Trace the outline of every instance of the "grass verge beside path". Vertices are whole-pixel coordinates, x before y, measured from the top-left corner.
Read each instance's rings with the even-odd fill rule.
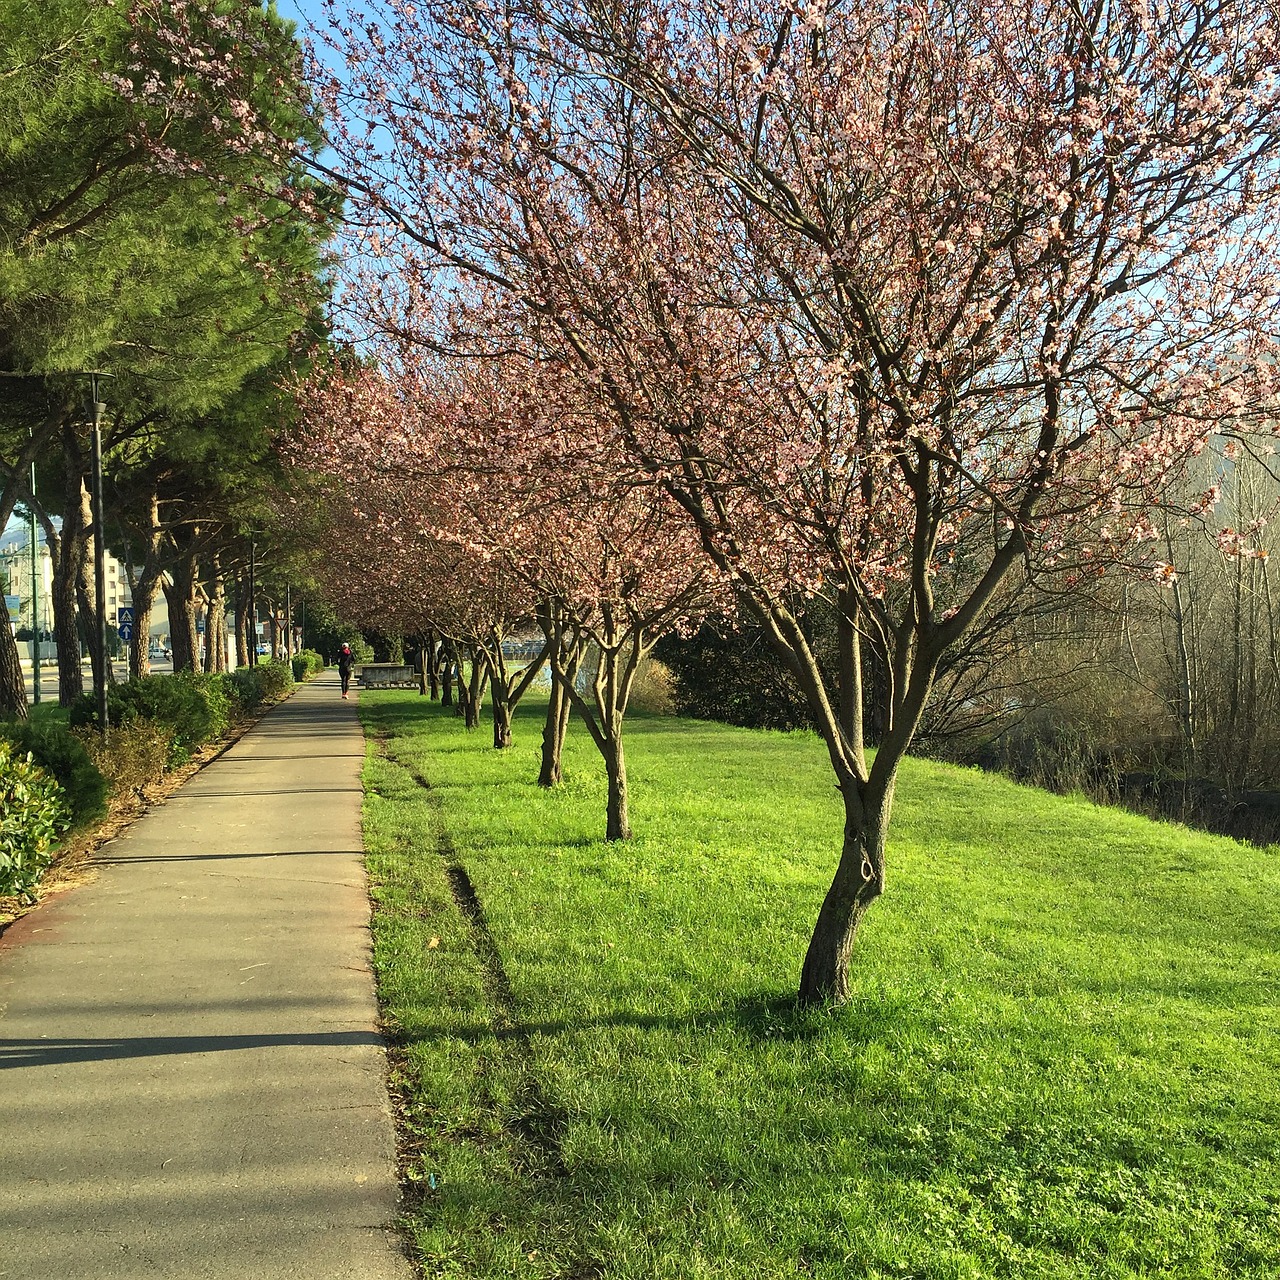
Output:
[[[604,776],[586,733],[570,731],[564,787],[548,794],[536,788],[539,707],[522,707],[513,750],[499,754],[448,713],[409,692],[362,694],[361,709],[372,735],[364,822],[375,897],[375,957],[405,1092],[409,1174],[421,1194],[411,1222],[428,1276],[623,1278],[766,1277],[1274,1277],[1280,1274],[1280,932],[1278,855],[926,761],[905,766],[891,836],[889,893],[868,915],[857,947],[857,998],[840,1012],[794,1010],[797,969],[838,849],[842,821],[818,740],[667,719],[638,720],[628,730],[635,840],[604,844]]]

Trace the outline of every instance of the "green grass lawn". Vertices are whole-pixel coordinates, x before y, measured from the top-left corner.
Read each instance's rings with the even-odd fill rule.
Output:
[[[843,1010],[797,1012],[792,1001],[806,942],[839,849],[842,814],[818,739],[652,717],[628,727],[634,840],[604,844],[604,770],[583,729],[571,727],[564,786],[551,794],[535,787],[540,707],[523,707],[509,753],[414,693],[361,694],[370,745],[365,823],[376,902],[375,951],[383,1001],[395,1036],[417,1197],[410,1223],[429,1277],[929,1277],[1280,1277],[1280,1012],[1280,858],[1268,852],[927,761],[904,766],[891,833],[888,892],[867,916],[855,953],[857,997]],[[463,868],[484,913],[477,926],[456,905],[448,870]]]

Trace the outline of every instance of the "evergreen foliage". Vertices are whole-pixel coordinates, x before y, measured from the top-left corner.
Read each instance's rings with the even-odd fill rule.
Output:
[[[31,890],[52,859],[57,840],[69,823],[69,811],[57,783],[33,762],[30,755],[19,754],[9,741],[0,739],[0,895],[18,895],[30,901]]]
[[[0,741],[7,741],[19,757],[29,755],[34,764],[55,780],[61,789],[68,807],[71,827],[82,827],[98,819],[105,813],[109,783],[93,762],[82,741],[65,726],[49,719],[0,724]]]

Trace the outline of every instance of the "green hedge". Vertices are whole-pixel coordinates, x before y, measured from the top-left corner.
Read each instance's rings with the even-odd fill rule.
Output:
[[[10,741],[0,739],[0,895],[17,894],[28,900],[32,899],[31,890],[52,859],[58,838],[70,823],[70,811],[56,782],[32,761],[30,754],[20,755]]]
[[[157,721],[173,729],[169,764],[183,764],[197,747],[222,735],[228,728],[233,710],[232,693],[224,676],[183,672],[168,676],[148,676],[108,687],[108,719],[112,726],[126,725],[137,719]],[[97,723],[97,703],[93,695],[85,695],[70,709],[70,722],[73,726]]]
[[[95,728],[78,729],[90,756],[103,775],[108,778],[114,796],[144,796],[146,788],[162,779],[172,757],[173,730],[168,726],[145,718],[136,718],[127,724],[116,726],[104,744]]]
[[[325,663],[322,655],[312,649],[304,649],[292,657],[292,669],[293,679],[298,682],[311,678],[321,673],[325,668]]]
[[[292,668],[280,660],[249,667],[242,667],[224,677],[228,684],[232,688],[241,707],[247,712],[255,710],[264,702],[289,690],[294,682]]]
[[[64,725],[49,720],[0,723],[0,738],[12,745],[18,757],[30,756],[34,764],[56,781],[62,792],[69,811],[72,828],[85,826],[105,815],[108,782],[91,758],[83,742]]]

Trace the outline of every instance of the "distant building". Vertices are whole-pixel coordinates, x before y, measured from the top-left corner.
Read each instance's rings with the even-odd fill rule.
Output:
[[[11,540],[0,548],[0,573],[7,581],[6,595],[16,599],[16,609],[10,610],[10,620],[14,630],[29,630],[32,626],[31,556],[29,550],[29,539],[25,534]],[[36,596],[39,630],[44,634],[52,631],[52,564],[48,548],[42,540],[38,540]],[[125,567],[117,558],[108,556],[106,560],[106,590],[107,620],[110,625],[116,625],[118,608],[132,605],[132,596]]]

